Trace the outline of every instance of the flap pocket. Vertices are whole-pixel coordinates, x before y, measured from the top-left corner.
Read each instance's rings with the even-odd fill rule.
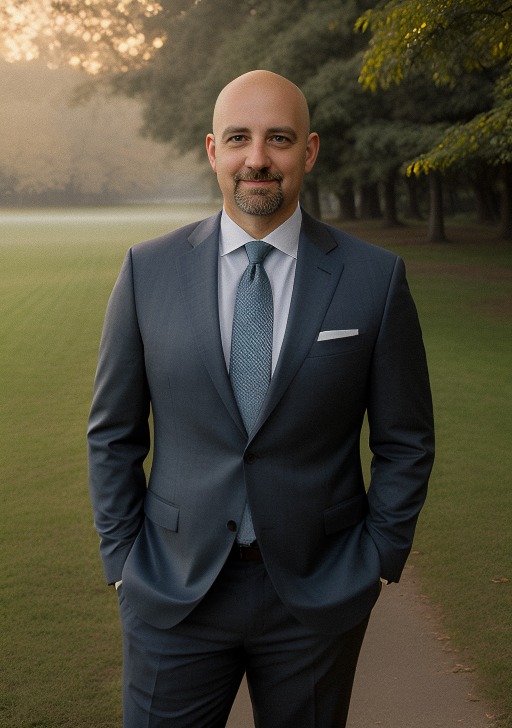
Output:
[[[179,508],[155,494],[150,489],[146,493],[144,508],[146,516],[153,522],[158,525],[169,530],[174,531],[178,531],[179,512]]]
[[[331,534],[355,525],[360,522],[365,518],[368,511],[367,498],[365,493],[360,494],[330,507],[324,511],[324,525],[326,534]]]

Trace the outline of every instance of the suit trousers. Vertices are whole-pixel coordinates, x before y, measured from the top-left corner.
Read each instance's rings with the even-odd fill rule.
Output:
[[[167,630],[158,629],[142,621],[125,602],[122,585],[119,591],[120,612],[123,631],[123,694],[124,728],[220,728],[225,726],[244,673],[247,677],[256,728],[343,728],[346,723],[356,665],[369,617],[349,632],[338,634],[319,634],[304,626],[290,614],[273,588],[263,563],[245,562],[229,558],[216,581],[198,606],[179,625]]]

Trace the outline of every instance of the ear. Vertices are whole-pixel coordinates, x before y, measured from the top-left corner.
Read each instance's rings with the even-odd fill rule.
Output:
[[[214,172],[217,172],[216,168],[215,157],[215,138],[213,133],[208,133],[206,139],[206,148],[209,161],[212,168]]]
[[[305,172],[308,173],[312,170],[317,158],[319,150],[319,145],[320,143],[319,136],[315,131],[309,134],[307,142],[306,149],[306,153]]]

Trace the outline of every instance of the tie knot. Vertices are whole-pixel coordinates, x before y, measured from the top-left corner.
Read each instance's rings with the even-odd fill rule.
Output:
[[[257,240],[259,241],[251,241],[245,244],[245,246],[249,260],[250,264],[261,264],[270,251],[272,247],[271,245],[263,241]]]

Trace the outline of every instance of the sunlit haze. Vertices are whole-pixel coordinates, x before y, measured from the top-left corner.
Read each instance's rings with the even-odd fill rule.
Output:
[[[151,36],[143,21],[157,16],[162,10],[160,3],[143,0],[70,0],[66,3],[54,3],[50,0],[27,0],[23,3],[13,0],[0,9],[0,55],[9,62],[26,61],[42,58],[51,67],[68,64],[73,67],[80,68],[92,75],[105,71],[123,72],[138,66],[150,59],[165,42],[165,36],[155,31]]]

